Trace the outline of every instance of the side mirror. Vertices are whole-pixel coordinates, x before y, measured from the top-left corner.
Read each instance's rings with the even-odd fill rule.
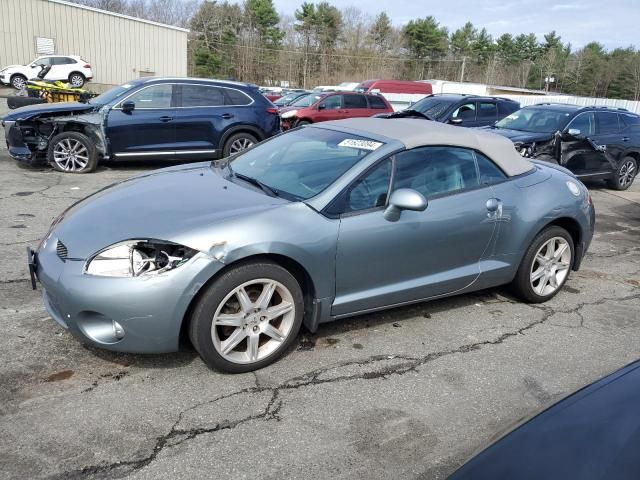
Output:
[[[128,113],[132,112],[135,108],[135,103],[132,101],[127,101],[122,104],[122,109],[123,113]]]
[[[35,64],[31,64],[30,67],[32,68],[36,68],[40,65]]]
[[[575,137],[577,137],[581,135],[581,131],[578,129],[572,128],[567,131],[568,135]]]
[[[454,117],[456,118],[451,118],[449,121],[450,124],[455,125],[461,125],[463,122],[464,121],[460,118]]]
[[[428,205],[427,199],[420,193],[412,189],[401,188],[393,192],[389,200],[389,205],[384,213],[384,218],[389,221],[396,222],[400,217],[402,210],[419,211],[424,211]]]
[[[325,104],[321,104],[319,105],[318,106],[318,110],[322,110],[326,109],[326,105]]]

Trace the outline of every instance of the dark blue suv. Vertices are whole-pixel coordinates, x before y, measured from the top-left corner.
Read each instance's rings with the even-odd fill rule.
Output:
[[[83,173],[94,171],[99,161],[130,159],[144,159],[199,160],[226,157],[280,132],[280,126],[277,108],[259,92],[257,86],[236,82],[181,78],[141,78],[116,87],[84,103],[59,103],[35,105],[16,109],[4,117],[3,122],[9,153],[13,158],[33,163],[47,160],[55,169],[66,172]]]

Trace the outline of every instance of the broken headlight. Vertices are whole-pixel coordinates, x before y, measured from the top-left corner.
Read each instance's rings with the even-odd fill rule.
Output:
[[[99,252],[88,261],[84,272],[90,275],[112,277],[135,277],[159,274],[177,268],[185,263],[195,255],[197,251],[181,245],[166,242],[151,240],[132,240],[113,245]]]
[[[533,144],[516,144],[515,147],[518,152],[524,157],[531,157],[534,151],[535,147],[535,143]]]

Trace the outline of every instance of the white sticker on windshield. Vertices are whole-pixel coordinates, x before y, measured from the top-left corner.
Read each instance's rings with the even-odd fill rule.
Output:
[[[130,84],[126,83],[128,84],[125,84],[121,85],[122,88],[127,89],[131,88],[134,85]]]
[[[338,144],[338,146],[345,147],[355,148],[373,151],[380,147],[383,143],[370,140],[350,139],[345,139]]]
[[[517,115],[512,115],[514,114],[507,116],[506,118],[511,120],[515,120],[519,118],[519,116]]]

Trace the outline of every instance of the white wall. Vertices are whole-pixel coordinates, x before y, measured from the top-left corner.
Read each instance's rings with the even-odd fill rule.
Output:
[[[640,114],[640,102],[635,101],[612,99],[584,97],[554,95],[544,96],[510,95],[500,95],[520,102],[521,106],[525,106],[543,103],[566,103],[584,106],[605,106],[617,108],[623,108],[636,113]]]

